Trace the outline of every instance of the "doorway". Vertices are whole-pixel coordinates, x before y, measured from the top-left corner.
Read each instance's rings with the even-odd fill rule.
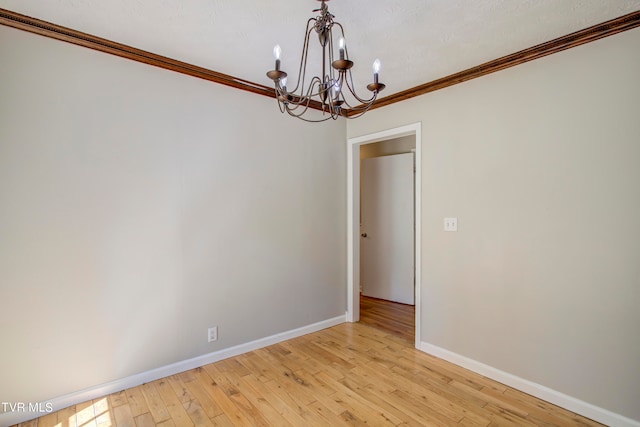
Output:
[[[348,272],[348,296],[347,321],[355,322],[360,320],[360,280],[361,276],[360,267],[360,241],[361,237],[360,222],[361,211],[360,188],[360,151],[362,147],[370,151],[374,144],[379,142],[400,139],[410,139],[415,145],[415,168],[413,213],[415,220],[413,231],[414,248],[413,257],[413,274],[415,282],[415,311],[414,320],[415,328],[414,339],[417,347],[420,342],[420,246],[420,224],[421,152],[421,123],[410,125],[349,139],[348,144]]]
[[[411,136],[361,146],[360,227],[361,232],[360,245],[360,287],[361,295],[414,306],[414,164],[415,136]]]

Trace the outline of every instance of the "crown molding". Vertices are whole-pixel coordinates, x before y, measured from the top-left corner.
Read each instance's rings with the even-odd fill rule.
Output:
[[[180,61],[176,60],[102,38],[14,12],[0,8],[0,24],[95,50],[180,73],[269,97],[276,98],[273,88]]]
[[[265,96],[275,98],[275,93],[273,88],[145,51],[14,12],[0,8],[0,24],[59,40],[173,71]],[[370,109],[379,108],[470,80],[556,53],[632,29],[640,27],[640,10],[622,16],[520,51],[482,64],[468,69],[376,100]],[[312,108],[321,109],[321,105],[311,105]],[[355,115],[355,112],[348,112],[347,116]]]
[[[556,53],[632,29],[640,26],[640,10],[622,16],[552,40],[482,64],[454,74],[414,87],[379,99],[372,105],[370,109],[378,108],[438,90],[505,69]]]

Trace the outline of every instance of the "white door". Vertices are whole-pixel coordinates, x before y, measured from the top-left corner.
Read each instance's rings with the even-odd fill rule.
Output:
[[[361,160],[361,236],[360,240],[361,266],[361,283],[363,295],[413,305],[414,301],[414,168],[413,152]]]

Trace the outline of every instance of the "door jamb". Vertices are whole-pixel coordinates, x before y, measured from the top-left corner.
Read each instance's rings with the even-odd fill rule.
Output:
[[[420,122],[348,139],[347,150],[347,250],[347,322],[357,322],[360,317],[359,301],[360,263],[360,226],[359,222],[360,212],[360,146],[368,144],[415,134],[415,169],[414,195],[415,199],[414,210],[414,247],[415,303],[415,345],[417,349],[420,345],[421,267],[421,183],[422,179],[421,160],[422,145],[421,130],[421,123]]]

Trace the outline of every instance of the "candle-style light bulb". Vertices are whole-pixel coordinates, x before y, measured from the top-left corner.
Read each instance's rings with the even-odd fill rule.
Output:
[[[381,63],[379,59],[376,59],[373,63],[373,70],[374,74],[378,74],[380,70],[381,66]]]
[[[340,94],[341,87],[339,82],[335,82],[333,86],[333,99],[337,101]]]
[[[345,59],[345,41],[343,37],[342,36],[339,40],[339,51],[340,59],[343,60]]]
[[[281,84],[283,90],[286,91],[287,79],[287,77],[285,77],[280,80]]]
[[[374,81],[374,83],[378,83],[378,77],[381,66],[381,63],[379,59],[376,59],[373,63]]]
[[[275,45],[274,50],[273,48],[273,53],[275,60],[275,70],[278,71],[280,70],[280,61],[281,49],[279,45]]]

